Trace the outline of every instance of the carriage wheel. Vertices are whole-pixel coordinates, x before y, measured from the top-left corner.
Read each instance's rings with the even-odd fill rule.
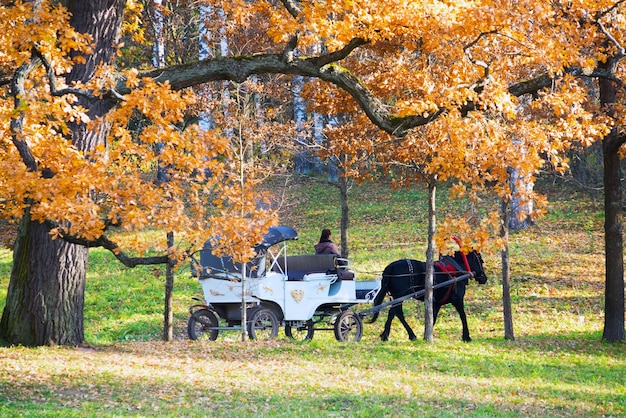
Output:
[[[300,326],[294,326],[288,325],[290,324],[285,325],[285,332],[286,336],[294,340],[301,341],[313,340],[314,330],[314,324],[312,320],[308,320]]]
[[[335,337],[338,341],[345,342],[349,341],[358,342],[362,338],[363,328],[361,317],[350,311],[344,311],[335,319],[334,329]]]
[[[248,334],[251,339],[256,340],[264,340],[276,338],[278,334],[278,319],[272,310],[261,306],[257,306],[250,309],[248,313]]]
[[[218,319],[216,315],[213,311],[206,309],[201,309],[192,314],[189,319],[187,329],[188,335],[191,340],[205,340],[215,341],[218,336],[218,329],[210,329],[218,326]]]

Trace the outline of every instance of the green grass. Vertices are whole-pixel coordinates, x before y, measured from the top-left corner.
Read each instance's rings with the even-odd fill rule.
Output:
[[[85,329],[87,346],[80,348],[52,347],[34,348],[0,347],[0,416],[46,417],[181,416],[348,416],[353,417],[404,416],[508,416],[626,416],[626,344],[603,344],[603,248],[601,204],[558,187],[547,189],[551,201],[549,213],[532,228],[511,235],[513,269],[512,292],[516,341],[503,340],[499,253],[484,255],[490,281],[485,285],[470,284],[465,298],[472,343],[462,343],[459,316],[449,307],[444,307],[435,329],[435,343],[410,342],[400,324],[394,321],[390,341],[383,343],[378,340],[384,321],[365,325],[362,342],[347,344],[335,341],[331,332],[317,331],[312,342],[292,342],[281,333],[276,341],[239,343],[235,334],[230,341],[199,343],[186,340],[185,329],[191,297],[202,292],[185,265],[175,274],[175,342],[161,342],[163,314],[164,276],[163,268],[125,268],[107,251],[91,249],[85,303]],[[390,261],[407,256],[423,259],[425,245],[426,193],[418,187],[394,192],[384,185],[364,184],[351,189],[350,256],[361,277],[378,274]],[[290,246],[291,254],[310,253],[322,227],[331,227],[338,242],[340,208],[336,190],[322,184],[312,183],[290,188],[282,222],[297,228],[301,238]],[[0,249],[0,309],[4,306],[11,262],[11,253]],[[409,321],[419,336],[423,329],[423,304],[410,300],[404,304]],[[462,208],[458,202],[448,202],[440,192],[439,209],[452,213]]]

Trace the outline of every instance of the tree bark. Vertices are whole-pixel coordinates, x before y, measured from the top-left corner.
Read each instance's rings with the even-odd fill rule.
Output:
[[[83,316],[85,275],[87,264],[87,248],[67,243],[61,240],[50,241],[48,227],[38,222],[32,222],[27,214],[22,218],[18,231],[18,236],[14,250],[13,265],[7,296],[7,301],[0,324],[0,330],[4,338],[10,343],[28,346],[35,346],[56,344],[63,345],[79,345],[84,339]]]
[[[603,339],[610,342],[622,341],[625,339],[624,322],[625,309],[624,304],[624,279],[622,213],[622,201],[621,178],[619,149],[624,142],[624,137],[619,135],[617,129],[613,128],[603,140],[604,183],[605,239],[605,311]],[[615,82],[602,77],[599,81],[599,90],[600,102],[609,116],[615,117],[617,98],[617,86]],[[616,72],[617,62],[614,58],[606,61],[599,66],[612,74]]]
[[[433,290],[434,274],[435,244],[434,239],[436,231],[436,180],[431,180],[428,185],[429,192],[428,205],[428,242],[426,256],[425,294],[424,295],[425,312],[424,329],[424,340],[432,343],[434,339],[433,333],[434,329],[434,306]]]
[[[603,339],[610,342],[623,341],[625,337],[624,326],[624,315],[625,311],[624,302],[624,275],[623,252],[622,209],[620,158],[618,152],[619,146],[616,146],[618,132],[614,129],[603,141],[605,209],[605,311]]]

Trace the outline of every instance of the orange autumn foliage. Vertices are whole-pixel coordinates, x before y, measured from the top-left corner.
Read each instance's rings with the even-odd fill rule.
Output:
[[[433,175],[454,183],[453,193],[477,198],[487,188],[509,199],[508,169],[515,168],[529,181],[547,161],[560,170],[568,167],[563,153],[576,144],[587,145],[603,137],[612,126],[622,126],[624,113],[619,105],[614,121],[603,115],[581,74],[592,75],[602,61],[622,44],[625,22],[620,1],[541,2],[529,0],[511,2],[479,1],[383,1],[372,0],[308,1],[275,3],[262,1],[205,1],[225,15],[218,24],[241,53],[260,51],[285,51],[302,58],[317,51],[336,53],[357,41],[358,46],[339,61],[320,67],[320,82],[310,83],[307,94],[317,113],[350,115],[350,122],[328,133],[328,146],[322,155],[343,155],[345,174],[362,179],[371,178],[374,170],[402,167],[399,186]],[[167,83],[141,78],[135,69],[123,73],[130,91],[106,118],[89,122],[111,128],[106,148],[78,151],[67,138],[67,122],[88,120],[73,94],[54,95],[41,67],[32,73],[26,83],[28,93],[17,107],[6,94],[0,113],[2,134],[0,191],[6,218],[20,217],[27,206],[34,218],[59,223],[58,234],[74,235],[93,241],[112,225],[130,231],[152,226],[198,233],[197,242],[210,231],[238,243],[235,231],[244,224],[266,226],[267,220],[256,220],[253,186],[232,174],[243,172],[225,164],[235,161],[229,142],[220,131],[201,132],[194,127],[178,128],[195,99],[189,92],[173,92]],[[67,12],[44,1],[35,12],[30,3],[17,1],[12,7],[2,7],[0,70],[7,74],[29,60],[35,46],[60,76],[73,64],[67,53],[73,49],[88,51],[89,38],[67,30]],[[117,86],[122,73],[103,67],[88,86],[64,86],[61,76],[55,88],[77,87],[98,95]],[[56,174],[48,179],[25,167],[12,142],[24,138],[40,166]],[[545,73],[555,78],[553,84],[532,97],[511,90],[513,86]],[[155,185],[150,177],[158,163],[167,168],[171,181]],[[151,121],[138,133],[128,128],[128,120],[140,117]],[[378,130],[370,123],[382,114],[396,129]],[[329,78],[338,74],[355,82],[346,88]],[[10,123],[20,118],[25,122],[19,134],[11,130]],[[137,30],[137,12],[125,30]],[[365,90],[369,102],[354,101]],[[213,222],[211,216],[219,216],[220,222]],[[296,39],[294,49],[286,47]],[[220,232],[214,225],[225,225]],[[307,75],[303,69],[293,73]]]

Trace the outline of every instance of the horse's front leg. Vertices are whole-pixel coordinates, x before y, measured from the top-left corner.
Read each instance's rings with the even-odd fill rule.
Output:
[[[398,310],[396,313],[396,315],[399,319],[403,325],[408,334],[409,338],[411,341],[415,341],[417,338],[412,329],[406,320],[404,314],[402,304],[400,304],[400,305],[396,307]]]
[[[454,302],[453,301],[453,305],[456,309],[459,314],[462,324],[463,329],[462,334],[462,340],[466,342],[470,342],[471,340],[468,326],[463,300]]]
[[[391,324],[393,319],[396,314],[395,309],[397,307],[391,307],[389,310],[387,319],[385,323],[383,332],[379,335],[382,341],[387,341],[389,337],[391,328]]]

